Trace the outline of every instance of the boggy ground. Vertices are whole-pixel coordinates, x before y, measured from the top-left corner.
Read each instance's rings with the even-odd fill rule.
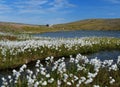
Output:
[[[49,38],[33,38],[29,37],[31,38],[25,38],[21,39],[17,38],[16,40],[9,41],[11,40],[1,40],[0,43],[0,69],[14,68],[23,64],[40,59],[40,60],[45,58],[49,56],[55,56],[53,57],[57,58],[65,56],[63,57],[69,57],[69,55],[75,55],[79,53],[84,54],[89,54],[101,51],[108,50],[120,50],[120,39],[118,38],[110,38],[106,37],[100,38],[95,37],[89,38],[75,38],[67,39],[59,38],[61,39]]]
[[[120,69],[120,56],[118,56],[118,59],[116,63],[113,62],[113,60],[107,60],[101,61],[98,59],[97,58],[89,59],[85,56],[80,55],[82,54],[77,54],[75,58],[71,54],[67,62],[65,57],[60,58],[57,60],[55,60],[53,56],[45,58],[45,64],[42,64],[40,60],[37,60],[37,61],[34,67],[34,71],[29,69],[25,64],[18,70],[13,69],[13,73],[12,75],[8,75],[8,77],[2,77],[2,86],[0,87],[49,87],[47,86],[52,87],[120,87],[120,73],[119,75]]]

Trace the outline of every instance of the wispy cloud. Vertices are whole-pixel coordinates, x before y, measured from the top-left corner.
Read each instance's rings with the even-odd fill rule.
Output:
[[[48,0],[24,0],[24,3],[23,0],[18,0],[20,1],[15,1],[13,4],[12,2],[13,6],[11,6],[17,8],[18,12],[23,13],[37,13],[35,14],[39,13],[37,14],[42,13],[46,13],[51,11],[52,12],[58,11],[58,12],[62,9],[70,8],[76,6],[68,2],[68,0],[50,0],[52,1]]]
[[[70,9],[75,7],[76,6],[68,1],[70,0],[23,0],[25,1],[21,0],[0,0],[0,20],[4,20],[20,22],[22,21],[26,23],[28,22],[29,23],[40,23],[38,22],[42,21],[42,23],[47,23],[45,22],[52,23],[57,23],[64,22],[66,21],[62,15],[66,15],[66,14],[70,13]]]
[[[106,0],[108,1],[115,4],[120,4],[120,0]]]
[[[40,7],[48,2],[47,0],[23,0],[25,1],[20,0],[18,1],[17,1],[13,3],[15,7],[17,7],[19,9],[34,8],[39,8],[37,7],[41,8]]]
[[[53,0],[55,1],[49,4],[50,5],[54,8],[66,8],[72,7],[76,6],[70,3],[66,0]]]
[[[49,23],[54,24],[58,24],[62,22],[66,22],[67,20],[64,18],[54,18],[54,20],[50,19],[52,20],[45,20]]]
[[[38,14],[50,12],[57,12],[55,11],[60,12],[61,8],[62,10],[65,9],[70,8],[76,6],[68,2],[70,1],[67,0],[26,0],[22,1],[24,0],[19,0],[9,1],[9,2],[8,4],[8,0],[0,0],[0,11],[2,12],[17,11],[17,13],[34,13]]]
[[[115,16],[117,14],[112,12],[107,14],[107,15],[111,16]]]
[[[4,4],[2,0],[0,2],[0,14],[3,13],[9,13],[12,9],[12,8],[5,4]]]

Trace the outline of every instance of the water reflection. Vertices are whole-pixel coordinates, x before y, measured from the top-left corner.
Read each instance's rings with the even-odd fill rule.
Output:
[[[112,61],[117,62],[118,56],[120,56],[120,51],[102,51],[100,52],[89,55],[88,54],[88,58],[95,58],[96,57],[102,61],[107,60],[114,60]]]
[[[89,30],[77,30],[75,31],[66,31],[52,32],[45,33],[39,34],[33,34],[33,36],[42,37],[48,37],[61,38],[69,38],[82,37],[94,37],[92,36],[101,37],[115,37],[120,38],[120,31],[110,31],[96,30],[91,30],[93,31]]]

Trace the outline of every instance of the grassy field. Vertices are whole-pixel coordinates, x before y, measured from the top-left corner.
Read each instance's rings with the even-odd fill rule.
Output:
[[[64,24],[59,24],[54,26],[55,28],[60,29],[65,29],[66,30],[67,29],[72,30],[76,29],[75,30],[83,29],[81,30],[120,30],[120,19],[119,18],[117,19],[90,19],[78,21]]]
[[[51,32],[61,31],[64,29],[59,29],[51,27],[48,27],[44,25],[32,25],[24,24],[16,23],[12,23],[0,22],[0,32],[7,32],[11,33],[9,32],[17,34],[18,33],[38,33]]]
[[[27,24],[13,23],[7,22],[9,23],[1,22],[0,23],[0,31],[2,32],[23,33],[36,33],[51,32],[61,31],[76,30],[120,30],[120,19],[118,18],[114,19],[90,19],[78,21],[69,23],[61,24],[56,24],[50,27],[48,27],[44,25],[31,25]]]

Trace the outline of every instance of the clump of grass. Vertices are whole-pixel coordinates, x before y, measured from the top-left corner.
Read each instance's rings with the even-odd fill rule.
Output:
[[[13,36],[1,36],[0,34],[0,40],[11,40],[12,41],[17,40],[17,37]]]

